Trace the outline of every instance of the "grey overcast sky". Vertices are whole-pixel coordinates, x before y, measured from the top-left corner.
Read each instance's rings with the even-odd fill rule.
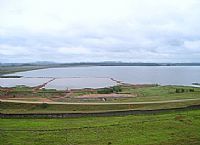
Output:
[[[86,62],[109,61],[142,62],[200,62],[200,0],[0,0],[0,62],[26,62],[43,61],[66,62]]]

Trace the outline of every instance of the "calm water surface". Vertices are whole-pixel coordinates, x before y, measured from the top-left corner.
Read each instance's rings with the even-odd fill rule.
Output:
[[[92,67],[79,67],[57,68],[53,68],[21,72],[13,74],[11,75],[18,75],[26,77],[52,77],[61,78],[50,83],[46,87],[65,88],[68,86],[74,86],[71,88],[83,88],[88,86],[91,87],[106,86],[115,85],[108,80],[104,80],[98,79],[95,77],[113,78],[121,81],[126,83],[139,84],[151,84],[172,85],[190,85],[195,82],[200,82],[200,67],[198,66],[142,66],[96,66]],[[60,79],[64,77],[65,78],[81,77],[79,79],[63,80]],[[89,78],[87,79],[80,79],[81,78]]]
[[[54,88],[63,90],[68,89],[73,89],[90,88],[101,88],[105,87],[112,86],[116,85],[118,83],[113,82],[111,79],[107,78],[59,78],[49,83],[44,87],[50,89],[54,89]]]
[[[33,78],[35,79],[29,78],[0,78],[0,86],[7,87],[13,87],[19,85],[23,85],[32,87],[37,86],[46,82],[50,80],[51,79],[45,78]]]

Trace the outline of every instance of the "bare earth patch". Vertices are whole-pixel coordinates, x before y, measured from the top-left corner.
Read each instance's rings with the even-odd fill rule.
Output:
[[[126,94],[86,94],[88,95],[83,95],[74,97],[74,98],[81,99],[87,99],[94,98],[92,99],[99,98],[130,98],[135,97],[137,96]]]

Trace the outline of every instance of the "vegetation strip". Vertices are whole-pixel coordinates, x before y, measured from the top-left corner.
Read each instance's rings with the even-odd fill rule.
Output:
[[[86,127],[88,126],[82,127],[66,128],[49,129],[6,129],[0,128],[0,131],[13,132],[22,132],[20,131],[24,132],[28,131],[35,132],[51,132],[64,131],[75,130],[86,129],[99,128],[103,128],[107,127],[114,126],[126,127],[134,123],[140,123],[153,122],[166,121],[171,120],[171,118],[167,119],[166,118],[164,119],[153,119],[149,120],[135,121],[130,122],[132,123],[124,124],[119,124],[119,123],[107,125],[93,126]]]
[[[86,103],[70,102],[71,103],[67,102],[48,102],[42,101],[44,102],[36,101],[38,102],[34,101],[30,101],[14,100],[8,100],[0,99],[0,102],[18,103],[33,104],[55,104],[59,105],[60,103],[60,105],[64,104],[68,105],[66,104],[71,105],[127,105],[131,104],[129,105],[145,104],[153,104],[168,103],[184,102],[191,101],[196,101],[200,100],[200,99],[196,98],[198,99],[185,99],[173,100],[159,101],[139,102],[131,102],[115,103]]]
[[[163,109],[149,110],[136,110],[118,111],[103,112],[79,113],[36,113],[18,114],[12,114],[0,113],[0,118],[59,118],[76,117],[91,117],[108,116],[124,116],[129,115],[146,114],[155,114],[168,112],[175,111],[180,111],[193,110],[200,109],[200,105],[191,105],[191,106],[176,108]]]

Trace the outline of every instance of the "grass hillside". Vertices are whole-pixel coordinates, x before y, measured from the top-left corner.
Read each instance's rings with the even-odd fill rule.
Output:
[[[89,117],[77,118],[55,119],[0,119],[0,141],[1,145],[70,145],[129,145],[200,145],[200,110],[196,110],[194,111],[188,111],[176,113],[172,113],[156,115],[146,115],[115,117]]]

